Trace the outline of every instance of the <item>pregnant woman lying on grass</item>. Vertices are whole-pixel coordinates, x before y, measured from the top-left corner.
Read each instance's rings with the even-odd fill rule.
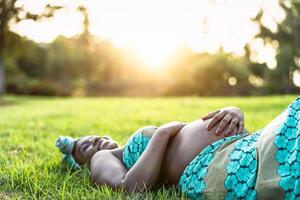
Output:
[[[56,144],[65,155],[65,160],[70,167],[78,169],[82,165],[88,164],[94,182],[99,185],[107,185],[115,189],[122,188],[128,191],[140,191],[146,189],[155,189],[162,185],[171,186],[177,186],[180,191],[193,199],[282,199],[300,199],[300,193],[300,97],[298,97],[287,109],[263,129],[251,134],[244,130],[244,117],[242,111],[234,107],[228,107],[208,114],[201,120],[197,120],[190,123],[172,122],[159,127],[150,126],[139,129],[133,134],[124,147],[119,147],[117,143],[108,137],[87,136],[76,139],[68,137],[59,137]]]

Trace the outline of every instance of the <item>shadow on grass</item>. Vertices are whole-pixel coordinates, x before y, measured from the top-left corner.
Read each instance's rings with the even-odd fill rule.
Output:
[[[18,103],[17,101],[11,100],[1,99],[0,97],[0,104],[1,108],[3,106],[9,106],[14,105]]]
[[[10,106],[19,105],[17,104],[22,104],[27,100],[29,100],[29,98],[25,98],[16,96],[6,95],[0,95],[0,107]]]
[[[0,107],[11,106],[27,103],[25,102],[30,101],[34,99],[43,99],[40,97],[41,98],[36,97],[36,98],[29,96],[25,96],[9,95],[0,95]]]

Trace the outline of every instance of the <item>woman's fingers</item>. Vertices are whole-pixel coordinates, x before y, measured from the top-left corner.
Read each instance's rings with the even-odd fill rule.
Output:
[[[206,120],[211,118],[216,115],[216,114],[220,112],[220,110],[216,110],[218,111],[214,111],[209,113],[202,117],[203,120]]]
[[[237,134],[243,133],[242,132],[244,129],[244,123],[245,122],[241,121],[239,122],[239,126]]]
[[[238,131],[238,130],[237,126],[236,128],[234,128],[231,134],[232,135],[237,135]]]
[[[232,132],[233,134],[234,129],[238,126],[239,120],[237,117],[234,117],[231,121],[229,126],[225,133],[225,136],[229,136]]]
[[[220,124],[219,125],[219,126],[216,131],[215,134],[219,136],[223,131],[224,129],[231,120],[232,120],[233,116],[229,114],[227,114],[222,120]]]
[[[214,116],[207,126],[207,128],[206,126],[207,130],[211,130],[216,124],[218,122],[226,115],[226,112],[222,111],[224,112],[220,112]]]

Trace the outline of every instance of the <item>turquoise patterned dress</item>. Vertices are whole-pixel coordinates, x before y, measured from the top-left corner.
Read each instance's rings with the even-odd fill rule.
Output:
[[[154,126],[146,126],[136,131],[128,141],[123,150],[123,162],[126,168],[129,169],[135,164],[139,157],[140,157],[147,146],[151,138],[151,136],[148,136],[144,133],[148,130],[156,130],[152,127]]]
[[[185,194],[192,199],[292,199],[300,199],[300,96],[295,101],[290,104],[287,109],[264,128],[254,133],[228,137],[215,142],[207,147],[194,158],[187,166],[180,178],[178,185],[179,191]],[[141,130],[135,133],[126,145],[123,154],[123,162],[128,169],[133,166],[146,147],[151,138],[143,135]]]

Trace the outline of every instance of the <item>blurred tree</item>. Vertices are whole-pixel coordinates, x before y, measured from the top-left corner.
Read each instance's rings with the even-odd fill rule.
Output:
[[[88,12],[86,7],[82,5],[81,5],[79,6],[78,7],[78,11],[82,14],[84,19],[83,22],[83,31],[80,36],[80,41],[82,45],[88,46],[90,43],[91,35],[89,29],[89,27],[90,25]]]
[[[16,23],[21,21],[22,20],[31,19],[36,21],[39,20],[43,20],[41,19],[52,17],[55,11],[62,8],[61,6],[46,5],[42,14],[34,14],[24,10],[23,6],[17,6],[17,0],[0,0],[0,94],[3,94],[5,91],[5,76],[4,55],[4,51],[6,47],[6,37],[4,37],[8,34],[9,30],[9,25],[8,27],[9,22],[13,21]]]
[[[279,4],[284,11],[286,15],[285,19],[281,22],[277,22],[277,30],[271,30],[267,25],[263,23],[264,11],[261,11],[254,20],[257,22],[260,28],[260,33],[255,37],[263,39],[265,43],[271,43],[275,41],[279,44],[276,57],[277,65],[275,69],[270,70],[264,70],[264,74],[259,74],[264,77],[266,90],[266,93],[294,93],[299,92],[299,88],[296,87],[293,82],[293,75],[296,69],[300,69],[300,4],[300,0],[279,0]]]
[[[238,95],[245,95],[249,94],[252,88],[248,81],[248,75],[249,73],[245,65],[248,65],[247,61],[242,58],[235,58],[230,54],[226,53],[221,49],[216,55],[211,55],[206,53],[198,54],[192,53],[191,50],[186,49],[184,53],[180,52],[181,58],[169,66],[170,74],[168,88],[166,93],[173,95]]]
[[[6,91],[10,93],[27,94],[43,94],[47,95],[54,94],[50,91],[52,86],[45,82],[48,78],[47,76],[48,72],[47,65],[48,45],[42,44],[38,44],[23,37],[22,37],[15,33],[11,32],[7,32],[5,36],[6,38],[6,47],[4,53],[4,62],[6,69]]]

